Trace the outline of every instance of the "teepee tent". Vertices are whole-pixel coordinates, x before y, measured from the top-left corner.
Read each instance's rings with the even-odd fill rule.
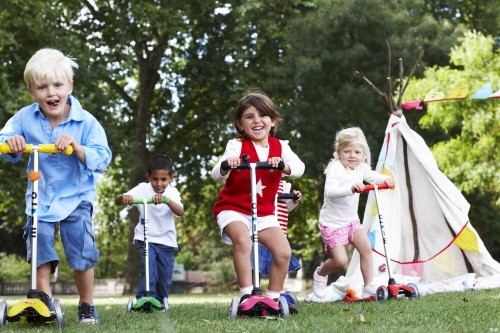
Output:
[[[386,246],[391,273],[416,278],[416,281],[432,281],[445,280],[473,272],[480,277],[500,274],[500,264],[492,258],[468,218],[469,204],[458,189],[453,184],[438,168],[435,159],[423,139],[409,127],[403,115],[391,114],[385,133],[384,143],[377,162],[376,170],[395,179],[396,187],[390,190],[379,190],[379,206],[384,224],[384,230],[387,242]],[[386,277],[388,268],[386,262],[378,214],[372,191],[368,196],[363,221],[364,227],[368,232],[372,244],[374,264],[374,280],[382,276]],[[359,265],[359,254],[355,251],[347,270],[346,277],[349,287],[358,289],[363,283]]]
[[[402,112],[402,101],[403,95],[422,58],[423,52],[418,58],[405,82],[403,75],[402,59],[399,59],[399,94],[397,102],[393,99],[392,93],[390,64],[391,50],[387,42],[388,56],[387,94],[381,91],[361,73],[355,72],[387,101],[390,117],[385,132],[384,142],[377,162],[376,171],[394,177],[396,185],[394,189],[386,190],[379,190],[379,213],[377,209],[374,192],[369,193],[363,219],[363,225],[372,243],[374,282],[387,284],[388,269],[392,275],[404,280],[397,283],[444,281],[452,279],[458,280],[465,275],[477,278],[487,277],[496,280],[500,277],[500,264],[492,258],[470,221],[468,215],[470,205],[454,185],[439,169],[432,153],[421,136],[409,127]],[[345,276],[332,284],[340,290],[348,288],[360,290],[363,284],[358,252],[354,251]],[[378,215],[382,215],[388,260],[386,260]],[[499,286],[498,282],[489,285]]]

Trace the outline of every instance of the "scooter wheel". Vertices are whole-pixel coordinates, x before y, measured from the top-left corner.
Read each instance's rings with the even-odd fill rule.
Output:
[[[235,319],[237,315],[238,311],[239,302],[239,298],[236,296],[235,295],[232,299],[232,300],[229,313],[229,319]]]
[[[286,299],[284,296],[280,296],[278,300],[281,316],[282,318],[286,319],[290,317],[290,314],[287,300]]]
[[[388,300],[389,296],[389,292],[387,287],[383,285],[376,289],[376,300],[379,301],[384,301]]]
[[[420,296],[420,295],[417,285],[414,283],[409,283],[408,286],[412,288],[415,291],[411,294],[411,298],[419,298]]]
[[[132,311],[133,303],[133,298],[129,298],[127,305],[127,312],[131,312]]]
[[[0,327],[3,326],[5,326],[6,322],[7,314],[7,304],[4,300],[0,301]]]
[[[164,297],[163,300],[164,307],[164,311],[162,312],[167,312],[169,310],[168,297]]]
[[[60,301],[58,299],[54,299],[53,301],[53,305],[56,316],[58,326],[61,330],[64,327],[65,323],[64,317],[64,313],[63,313]]]
[[[287,291],[284,295],[288,302],[288,303],[295,304],[293,305],[298,306],[299,304],[298,298],[296,296],[293,292],[289,291]]]

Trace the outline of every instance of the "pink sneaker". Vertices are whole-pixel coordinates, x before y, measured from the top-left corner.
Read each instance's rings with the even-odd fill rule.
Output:
[[[318,267],[315,271],[313,275],[313,291],[315,295],[319,298],[323,298],[326,297],[326,290],[328,278],[328,276],[321,276],[317,273]]]

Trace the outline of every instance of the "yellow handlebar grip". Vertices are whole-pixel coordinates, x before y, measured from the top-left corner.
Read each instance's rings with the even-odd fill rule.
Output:
[[[41,153],[51,153],[56,154],[61,152],[55,147],[55,144],[39,144],[38,147],[38,151]],[[13,152],[11,150],[7,143],[3,143],[1,144],[0,145],[0,153],[3,154],[9,154]],[[32,144],[27,144],[25,149],[23,153],[32,153],[34,145]],[[70,156],[73,152],[73,148],[70,144],[63,153]]]

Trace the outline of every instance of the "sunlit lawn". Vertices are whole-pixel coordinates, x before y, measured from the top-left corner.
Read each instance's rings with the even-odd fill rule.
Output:
[[[237,318],[233,321],[228,318],[232,294],[211,294],[171,295],[170,309],[167,313],[153,312],[155,313],[126,312],[128,297],[115,297],[99,298],[95,300],[101,321],[99,325],[78,325],[77,320],[77,297],[60,297],[65,320],[64,332],[239,332],[361,332],[477,332],[500,333],[500,288],[490,290],[435,294],[413,300],[401,299],[394,299],[384,302],[345,303],[341,301],[332,303],[305,303],[299,294],[299,313],[287,319],[275,318]],[[8,323],[0,332],[45,332],[58,331],[57,324],[33,325],[25,323]],[[7,302],[9,308],[24,298],[3,297]]]

